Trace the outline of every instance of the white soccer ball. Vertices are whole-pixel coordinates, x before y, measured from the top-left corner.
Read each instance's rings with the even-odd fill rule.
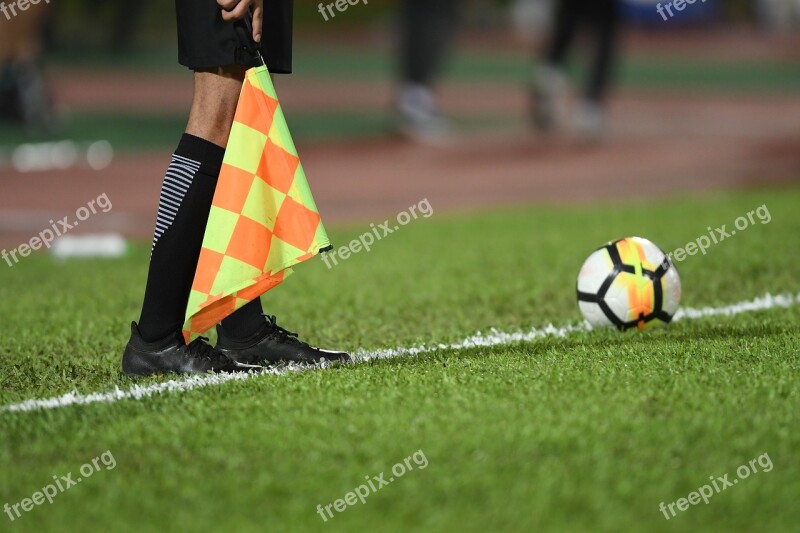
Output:
[[[670,322],[678,309],[681,296],[681,282],[676,268],[666,253],[649,240],[638,237],[630,237],[608,243],[591,254],[581,268],[577,281],[577,292],[579,308],[587,322],[593,326],[609,326],[624,330],[635,328],[642,330],[653,324]]]

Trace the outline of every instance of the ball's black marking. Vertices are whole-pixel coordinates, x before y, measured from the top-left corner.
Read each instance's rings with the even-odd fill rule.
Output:
[[[660,320],[666,323],[671,322],[672,318],[663,308],[664,297],[661,280],[674,265],[667,254],[660,250],[664,254],[664,258],[655,271],[649,270],[642,267],[642,275],[650,279],[652,283],[654,300],[653,311],[646,315],[641,313],[637,319],[625,322],[615,315],[605,300],[608,291],[616,278],[623,272],[636,274],[635,266],[626,264],[622,260],[617,247],[618,243],[627,239],[619,239],[595,250],[597,251],[605,249],[611,260],[613,267],[601,285],[596,294],[577,291],[577,297],[578,301],[594,303],[598,305],[607,319],[617,328],[622,331],[628,330],[650,322],[654,320]]]
[[[579,302],[580,301],[595,303],[599,303],[600,299],[596,294],[582,292],[581,290],[577,292]]]

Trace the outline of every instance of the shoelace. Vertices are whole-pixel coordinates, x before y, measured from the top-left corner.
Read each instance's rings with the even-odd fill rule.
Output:
[[[300,345],[304,346],[308,346],[308,344],[300,340],[298,333],[291,332],[282,327],[278,326],[276,320],[276,316],[263,314],[263,315],[268,321],[267,326],[269,329],[269,336],[281,342]]]
[[[215,364],[225,365],[228,361],[228,357],[215,349],[208,343],[209,339],[205,337],[198,337],[187,346],[187,350],[190,356],[208,360]]]

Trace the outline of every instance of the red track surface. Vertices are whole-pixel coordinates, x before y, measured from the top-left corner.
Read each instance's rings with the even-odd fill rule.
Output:
[[[502,126],[480,136],[470,135],[443,149],[413,146],[389,137],[361,142],[297,143],[323,217],[329,223],[382,221],[426,197],[437,212],[507,204],[586,201],[678,194],[800,180],[800,98],[790,96],[770,97],[695,94],[622,93],[612,103],[611,134],[604,144],[592,147],[530,135],[525,128],[526,98],[520,88],[494,84],[452,85],[445,85],[442,98],[448,112],[458,116],[497,116]],[[112,166],[99,173],[84,169],[24,174],[0,170],[0,247],[15,247],[49,226],[50,218],[74,217],[75,210],[105,192],[115,206],[110,213],[96,215],[75,231],[112,231],[147,240],[152,232],[159,189],[169,155],[168,150],[143,154],[119,154]],[[120,78],[117,74],[55,73],[60,102],[69,108],[150,109],[154,106],[187,110],[192,91],[189,75]],[[298,77],[278,79],[277,85],[289,123],[294,113],[325,109],[386,110],[391,89],[388,83],[326,83],[324,88]],[[769,46],[753,46],[747,57],[767,53]]]

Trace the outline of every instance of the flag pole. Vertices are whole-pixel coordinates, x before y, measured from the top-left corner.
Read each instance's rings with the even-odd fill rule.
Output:
[[[261,62],[263,66],[266,66],[266,63],[261,53],[260,48],[260,43],[256,43],[253,39],[253,26],[252,24],[253,16],[251,11],[248,11],[247,15],[244,20],[245,25],[248,33],[248,37],[249,41],[253,44],[255,53]]]

